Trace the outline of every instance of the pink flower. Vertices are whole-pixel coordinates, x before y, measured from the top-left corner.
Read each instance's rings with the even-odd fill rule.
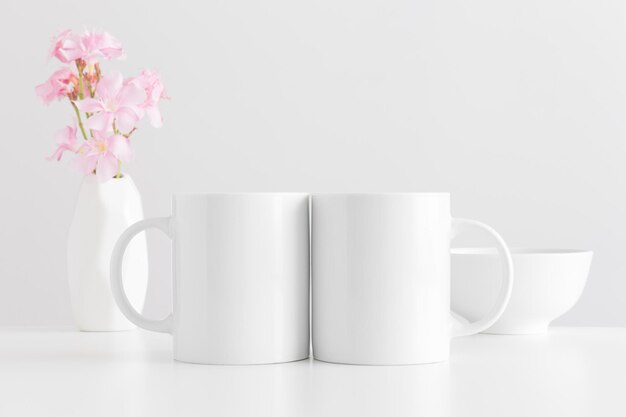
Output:
[[[76,136],[77,129],[75,121],[73,126],[68,126],[56,133],[55,137],[57,145],[57,149],[55,151],[51,156],[46,159],[51,160],[55,160],[60,161],[64,152],[69,151],[76,153],[78,151],[79,147]]]
[[[47,81],[35,87],[35,92],[44,104],[48,104],[55,99],[60,99],[72,92],[74,86],[73,82],[77,80],[77,76],[68,68],[62,68],[51,75]]]
[[[128,139],[121,135],[116,134],[108,136],[106,132],[94,131],[94,137],[89,139],[78,151],[77,165],[80,171],[86,174],[91,174],[95,171],[97,177],[100,182],[104,182],[112,178],[117,174],[119,166],[119,162],[129,162],[132,158],[132,152]]]
[[[169,98],[165,92],[162,82],[158,73],[145,69],[138,76],[129,80],[128,84],[135,85],[145,91],[146,95],[146,100],[140,106],[145,112],[152,126],[157,127],[162,127],[162,117],[158,107],[158,103],[160,100]]]
[[[87,127],[94,130],[111,130],[114,121],[117,129],[124,133],[129,133],[143,115],[143,111],[140,106],[144,102],[145,94],[141,89],[134,85],[130,84],[124,85],[122,75],[118,73],[112,73],[100,79],[96,91],[96,98],[88,98],[74,102],[80,110],[85,112],[94,113],[86,122]]]
[[[120,41],[119,41],[107,32],[91,32],[87,31],[80,37],[82,46],[85,53],[83,59],[89,64],[94,63],[97,59],[102,58],[109,60],[123,58],[124,56],[124,52]]]
[[[80,37],[72,33],[72,31],[68,29],[61,32],[53,39],[53,43],[48,57],[55,57],[64,63],[69,63],[82,57],[84,53],[81,46]]]
[[[64,30],[54,39],[50,53],[50,57],[55,57],[64,63],[68,63],[78,59],[83,59],[88,64],[93,64],[99,58],[110,60],[124,57],[123,49],[120,42],[107,32],[92,32],[86,31],[81,35],[76,35],[70,30]]]

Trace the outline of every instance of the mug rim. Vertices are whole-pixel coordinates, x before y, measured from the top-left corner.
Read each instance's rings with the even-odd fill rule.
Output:
[[[313,197],[318,196],[449,196],[451,192],[329,192],[321,193],[313,193],[309,194]]]
[[[173,193],[173,197],[193,197],[216,196],[308,196],[311,194],[304,192],[177,192]]]

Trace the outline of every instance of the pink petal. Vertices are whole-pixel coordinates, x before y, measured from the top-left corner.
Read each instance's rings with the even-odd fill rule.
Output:
[[[112,47],[108,48],[105,47],[100,49],[101,54],[107,59],[109,60],[114,59],[121,59],[125,58],[125,56],[122,48],[116,48]]]
[[[75,60],[82,58],[84,54],[78,47],[73,47],[70,49],[61,49],[57,55],[57,56],[61,61],[65,63],[69,63]]]
[[[62,62],[65,63],[69,63],[84,56],[84,51],[80,42],[80,40],[76,35],[72,34],[70,30],[67,30],[62,32],[54,39],[52,48],[50,52],[50,57],[54,56]]]
[[[89,97],[82,100],[76,101],[74,102],[80,111],[87,112],[93,113],[98,112],[105,110],[102,104],[99,100]]]
[[[57,132],[55,136],[55,139],[58,145],[64,145],[68,146],[68,149],[72,149],[76,148],[76,126],[66,126],[65,128]]]
[[[161,114],[157,106],[153,105],[144,109],[147,116],[149,120],[151,125],[156,128],[158,128],[162,127],[163,123]]]
[[[139,120],[137,113],[130,107],[122,107],[115,113],[116,119],[116,125],[119,130],[124,133],[128,133],[132,130],[135,125]]]
[[[54,153],[50,156],[45,159],[60,161],[65,150],[67,150],[65,146],[61,145],[62,146],[58,146]]]
[[[128,139],[121,135],[115,135],[109,138],[108,143],[109,151],[118,159],[123,162],[130,162],[133,157],[133,153]]]
[[[103,32],[101,36],[100,49],[100,53],[107,59],[113,59],[124,58],[124,52],[120,41],[111,35],[107,32]]]
[[[85,175],[90,174],[96,169],[98,158],[97,156],[87,155],[79,152],[77,156],[73,161],[73,166]]]
[[[84,124],[90,129],[101,131],[108,131],[112,130],[112,125],[114,117],[113,113],[105,112],[101,112],[91,116]]]
[[[35,87],[35,92],[41,101],[43,103],[47,105],[55,98],[54,90],[49,82],[45,82]]]
[[[53,73],[46,82],[39,85],[35,88],[35,92],[44,104],[48,104],[53,100],[62,98],[71,90],[70,85],[70,81],[74,74],[69,68],[61,68],[61,69]]]
[[[97,93],[100,98],[104,100],[111,98],[115,98],[119,93],[122,87],[123,83],[123,76],[118,72],[112,72],[101,79],[98,84],[97,89]]]
[[[109,60],[123,57],[124,53],[120,42],[107,32],[92,32],[86,31],[80,38],[81,43],[86,52],[86,56],[85,59],[90,62],[95,62],[98,58],[102,57]]]
[[[143,103],[146,99],[146,94],[144,90],[140,88],[133,84],[126,84],[122,89],[118,97],[118,101],[121,106],[136,105]]]
[[[59,45],[54,55],[62,62],[69,63],[77,59],[84,57],[85,53],[84,49],[82,45],[78,36],[71,33],[69,33],[65,36],[59,41]]]
[[[95,140],[105,140],[107,136],[108,136],[106,131],[104,130],[93,130],[93,132],[92,133]]]
[[[118,162],[116,158],[110,153],[105,154],[100,156],[97,161],[96,174],[99,182],[105,182],[113,177],[117,174],[118,170]]]
[[[65,151],[77,152],[79,147],[76,142],[76,130],[75,126],[66,126],[65,128],[57,132],[55,136],[55,139],[58,146],[54,153],[50,157],[46,158],[50,160],[56,159],[57,161],[61,160],[62,156]]]
[[[71,29],[67,29],[62,31],[53,39],[52,46],[49,52],[49,58],[51,58],[57,55],[59,49],[62,45],[63,40],[67,38],[71,33]]]

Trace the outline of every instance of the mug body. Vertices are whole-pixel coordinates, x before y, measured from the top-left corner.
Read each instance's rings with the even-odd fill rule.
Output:
[[[174,297],[173,331],[175,359],[186,362],[214,364],[255,364],[285,362],[307,358],[309,353],[309,198],[307,194],[283,193],[245,194],[179,194],[174,196],[172,221],[173,241]]]
[[[451,230],[450,199],[448,193],[402,193],[398,194],[320,194],[312,196],[312,279],[313,353],[315,358],[323,361],[354,364],[388,365],[429,363],[443,361],[449,357],[450,319],[450,246]]]

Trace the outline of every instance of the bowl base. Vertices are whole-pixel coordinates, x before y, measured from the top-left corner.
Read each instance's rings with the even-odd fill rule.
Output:
[[[486,334],[503,335],[525,335],[542,334],[546,333],[548,329],[548,325],[525,325],[521,326],[498,326],[492,327],[482,332],[482,333]]]

